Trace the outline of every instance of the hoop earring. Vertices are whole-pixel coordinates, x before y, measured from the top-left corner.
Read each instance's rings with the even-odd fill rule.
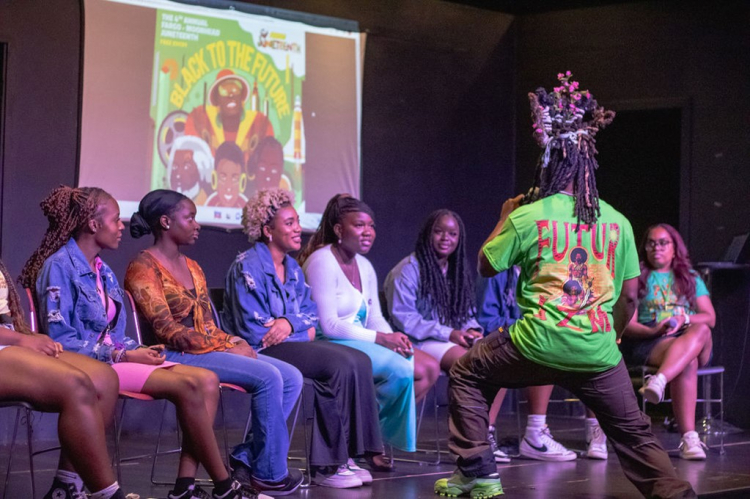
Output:
[[[240,178],[239,183],[239,188],[241,193],[245,192],[247,185],[248,178],[246,174],[244,173],[243,173]]]
[[[269,242],[272,242],[272,235],[270,234],[269,233],[268,238]]]
[[[342,241],[341,239],[338,239],[338,245],[341,245]]]
[[[218,186],[218,176],[215,170],[214,169],[211,173],[211,185],[213,190],[216,191],[216,190]]]

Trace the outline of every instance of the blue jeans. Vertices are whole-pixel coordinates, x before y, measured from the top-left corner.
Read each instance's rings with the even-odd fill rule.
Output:
[[[252,359],[244,356],[223,352],[212,352],[204,354],[190,354],[167,350],[166,354],[167,360],[210,370],[217,374],[221,382],[238,385],[252,395],[251,410],[252,419],[250,432],[243,443],[235,447],[232,453],[232,457],[242,462],[252,470],[253,476],[261,480],[275,482],[283,479],[288,475],[287,462],[289,439],[286,422],[300,394],[303,384],[303,378],[299,370],[287,363],[264,355],[258,355],[258,359]]]

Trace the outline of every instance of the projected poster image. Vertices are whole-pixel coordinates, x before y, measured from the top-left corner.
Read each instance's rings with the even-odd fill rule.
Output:
[[[304,31],[271,32],[260,23],[242,22],[183,15],[177,12],[158,10],[154,57],[157,62],[151,118],[158,124],[152,173],[152,188],[170,188],[183,193],[200,206],[241,208],[259,188],[281,187],[294,192],[298,204],[304,202],[303,173],[305,139],[302,114],[302,82],[304,78]],[[184,34],[196,32],[195,40],[184,40]]]
[[[198,208],[198,222],[233,227],[240,225],[242,207],[259,189],[279,187],[291,191],[304,228],[314,230],[328,198],[341,191],[359,195],[359,34],[312,27],[304,24],[266,17],[159,1],[129,0],[88,0],[80,185],[98,185],[112,192],[120,203],[125,218],[137,209],[137,200],[152,189],[174,189],[192,199]],[[137,57],[107,52],[95,43],[99,40],[114,46],[120,37],[132,37],[118,45],[142,52],[147,47],[141,36],[121,25],[142,22],[142,33],[152,28],[150,50]],[[104,135],[96,124],[106,121],[106,106],[126,110],[130,117],[115,123],[109,120],[110,133]],[[112,56],[139,62],[135,71],[127,72],[111,61]],[[113,148],[123,147],[122,140],[128,143],[129,156],[112,159]],[[119,95],[106,85],[107,81],[125,91],[114,99],[122,102],[105,104],[106,97]],[[352,59],[342,65],[341,52]],[[338,65],[350,72],[330,71]]]

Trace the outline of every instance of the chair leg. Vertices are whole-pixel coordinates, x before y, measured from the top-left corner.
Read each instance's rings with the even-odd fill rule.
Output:
[[[724,418],[724,373],[720,371],[720,393],[719,397],[720,415],[720,455],[725,455],[724,440],[725,431]]]
[[[35,475],[33,457],[33,450],[32,446],[33,434],[32,419],[31,421],[32,411],[26,407],[25,410],[27,430],[27,444],[29,460],[30,474],[31,487],[32,493],[32,497],[36,497],[35,488]]]
[[[228,468],[229,464],[230,451],[228,441],[228,433],[225,415],[225,410],[223,396],[223,391],[220,387],[219,392],[220,397],[219,404],[219,408],[221,415],[221,422],[223,430],[223,436],[225,452],[226,461],[225,463]]]
[[[157,485],[174,485],[170,482],[160,482],[155,479],[155,473],[158,456],[162,453],[160,450],[160,445],[164,422],[168,404],[167,400],[164,400],[164,402],[155,449],[152,460],[152,466],[150,479],[152,484]],[[179,425],[177,426],[178,446],[177,450],[167,451],[167,453],[181,452],[181,438],[179,429]]]
[[[435,425],[435,434],[436,454],[436,458],[435,462],[430,464],[439,465],[441,462],[441,452],[440,439],[441,435],[440,431],[439,406],[437,399],[437,391],[435,388],[433,391],[433,402]]]
[[[113,459],[116,470],[118,483],[122,483],[121,471],[122,461],[120,451],[120,444],[122,421],[124,413],[126,401],[127,400],[123,399],[119,415],[116,414],[114,420],[115,444],[115,449]]]
[[[522,425],[522,419],[520,405],[521,407],[520,394],[520,390],[517,389],[513,391],[514,398],[517,423],[518,449],[518,453],[516,457],[520,456],[520,447],[522,440],[524,437],[525,431]]]
[[[3,499],[6,499],[9,483],[12,461],[14,455],[14,451],[22,407],[17,408],[16,415],[9,453],[5,479],[5,483],[3,495]]]
[[[303,432],[306,463],[305,471],[307,476],[306,483],[304,481],[301,487],[304,488],[309,488],[313,486],[312,479],[311,450],[312,438],[312,434],[310,434],[308,444],[308,427],[307,429],[308,418],[304,415],[307,413],[304,395],[304,390],[300,395],[300,402],[298,406],[297,413],[295,416],[295,425],[299,410],[300,410],[299,406],[302,406],[303,420]]]

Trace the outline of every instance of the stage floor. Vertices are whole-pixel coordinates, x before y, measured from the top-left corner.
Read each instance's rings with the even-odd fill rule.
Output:
[[[607,461],[596,461],[583,458],[571,462],[553,463],[513,458],[511,463],[498,466],[506,495],[519,498],[638,498],[638,492],[625,478],[615,455],[611,450]],[[750,432],[729,428],[725,435],[725,455],[719,454],[719,437],[715,435],[703,436],[710,447],[707,460],[703,462],[685,461],[677,457],[678,434],[668,432],[656,418],[652,424],[657,435],[673,457],[672,461],[679,475],[690,481],[701,497],[750,497]],[[438,478],[449,476],[453,469],[449,454],[441,454],[441,465],[396,461],[397,470],[392,473],[374,473],[374,484],[358,489],[338,490],[314,486],[300,490],[286,497],[295,498],[368,499],[373,498],[404,499],[434,498],[433,485]],[[139,493],[142,498],[166,498],[169,487],[152,485],[150,481],[151,459],[142,459],[125,463],[122,470],[124,491]],[[571,449],[583,450],[585,437],[582,419],[564,417],[550,417],[547,422],[556,438]],[[16,447],[8,498],[31,498],[25,444]],[[47,454],[35,458],[37,497],[42,497],[51,483],[57,454]],[[154,436],[124,435],[121,448],[123,456],[142,454],[154,449]],[[517,442],[515,416],[502,416],[499,425],[500,443],[512,452]],[[175,456],[161,457],[157,469],[157,480],[173,480],[177,462]],[[420,435],[420,448],[433,446],[434,423],[426,419]],[[292,447],[291,457],[302,457],[303,431],[298,427]],[[421,452],[413,455],[396,453],[396,457],[435,461],[435,454]],[[9,451],[0,448],[0,470],[5,470]],[[445,425],[441,416],[441,443],[444,450],[446,443]],[[304,462],[299,459],[290,459],[290,466],[303,468]],[[239,430],[232,429],[230,439],[239,438]],[[35,448],[41,448],[43,443],[35,444]],[[222,433],[216,433],[221,442]]]

